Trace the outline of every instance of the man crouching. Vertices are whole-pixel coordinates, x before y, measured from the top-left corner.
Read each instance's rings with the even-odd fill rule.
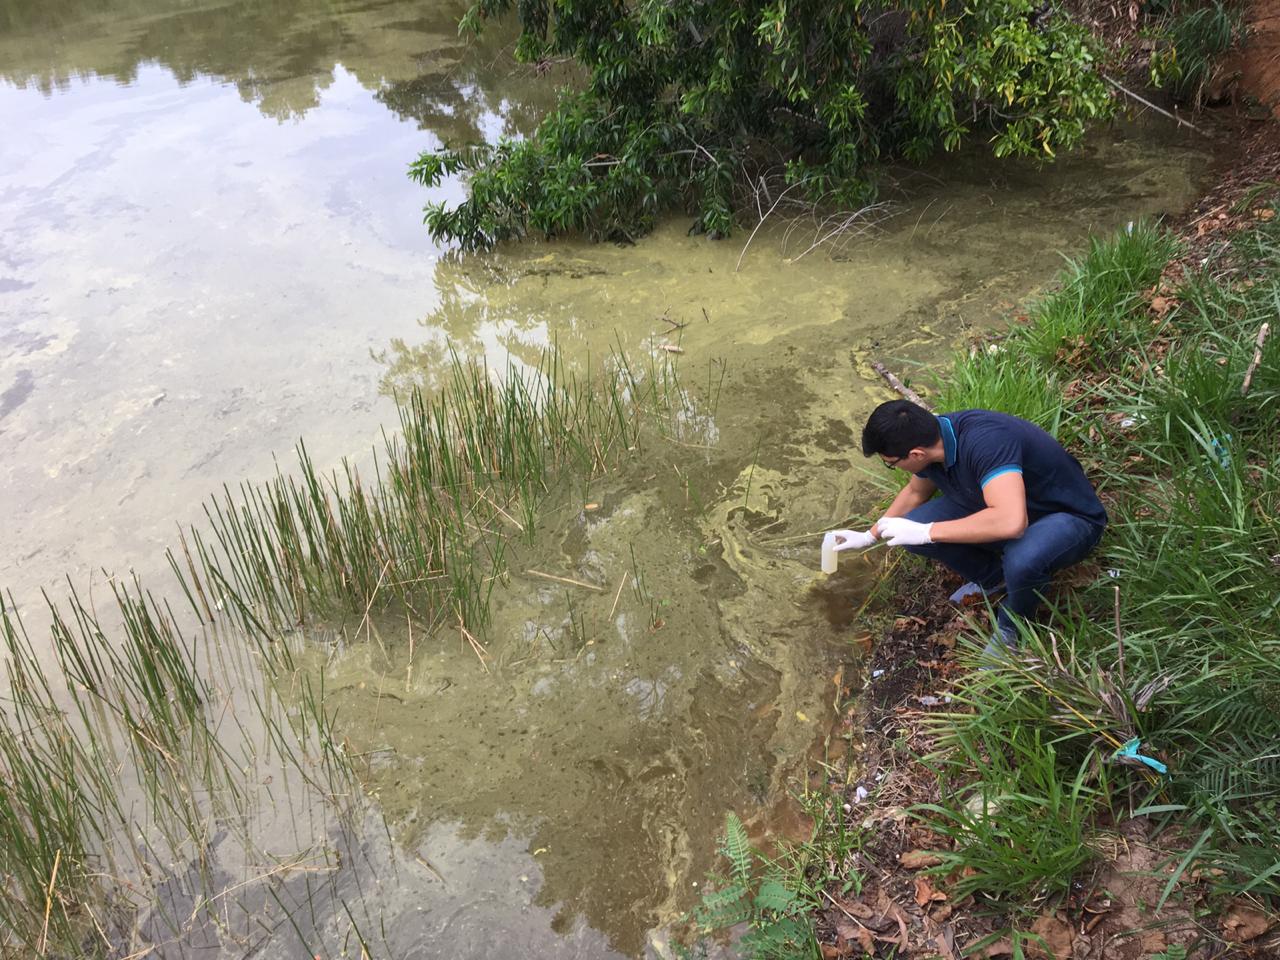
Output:
[[[1002,587],[1006,593],[998,608],[997,631],[987,646],[987,654],[997,655],[1017,644],[1017,619],[1032,617],[1053,574],[1083,559],[1098,543],[1107,522],[1106,512],[1078,461],[1042,428],[1015,416],[976,408],[937,416],[904,399],[883,403],[872,412],[862,432],[863,455],[880,457],[887,467],[905,470],[913,475],[875,526],[839,547],[866,546],[878,539],[940,562],[970,581],[951,597],[957,601],[969,593],[992,594]]]

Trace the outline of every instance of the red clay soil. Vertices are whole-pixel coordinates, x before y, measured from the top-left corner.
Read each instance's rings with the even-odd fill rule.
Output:
[[[1273,117],[1280,118],[1280,0],[1255,0],[1249,5],[1246,16],[1249,32],[1245,51],[1226,66],[1226,70],[1238,72],[1240,89],[1270,111]]]

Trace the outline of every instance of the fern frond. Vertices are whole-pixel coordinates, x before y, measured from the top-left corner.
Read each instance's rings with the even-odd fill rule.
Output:
[[[751,918],[752,912],[748,889],[735,881],[721,889],[703,892],[700,904],[693,911],[693,920],[702,930],[710,932],[743,922]]]
[[[752,930],[738,943],[740,955],[755,960],[801,960],[819,955],[813,931],[807,920],[789,917],[767,923]]]
[[[729,861],[734,880],[745,889],[751,885],[751,869],[753,857],[745,827],[735,813],[729,812],[726,818],[726,832],[722,852]]]
[[[778,878],[769,878],[762,883],[755,897],[754,904],[758,911],[772,911],[784,915],[793,911],[801,902],[801,898]]]

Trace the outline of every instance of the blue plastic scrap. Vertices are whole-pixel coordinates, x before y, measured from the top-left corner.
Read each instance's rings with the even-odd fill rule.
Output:
[[[1219,466],[1223,469],[1229,469],[1231,465],[1231,456],[1229,450],[1223,442],[1216,438],[1210,438],[1212,450]],[[1224,439],[1227,444],[1231,443],[1232,437],[1229,433]]]
[[[1141,743],[1140,738],[1133,738],[1113,753],[1113,758],[1125,758],[1137,760],[1160,774],[1167,774],[1168,769],[1165,764],[1155,759],[1138,753]]]

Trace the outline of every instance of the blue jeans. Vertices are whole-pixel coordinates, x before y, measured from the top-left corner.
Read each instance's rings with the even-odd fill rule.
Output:
[[[986,590],[992,590],[1004,582],[1007,592],[998,610],[998,628],[1008,637],[1016,634],[1013,617],[1031,618],[1042,599],[1041,591],[1050,581],[1054,573],[1083,559],[1099,541],[1104,528],[1073,514],[1053,513],[1034,519],[1020,538],[976,544],[938,543],[905,547],[911,552],[937,561]],[[906,514],[910,520],[925,523],[958,519],[972,512],[944,496],[938,496]]]

